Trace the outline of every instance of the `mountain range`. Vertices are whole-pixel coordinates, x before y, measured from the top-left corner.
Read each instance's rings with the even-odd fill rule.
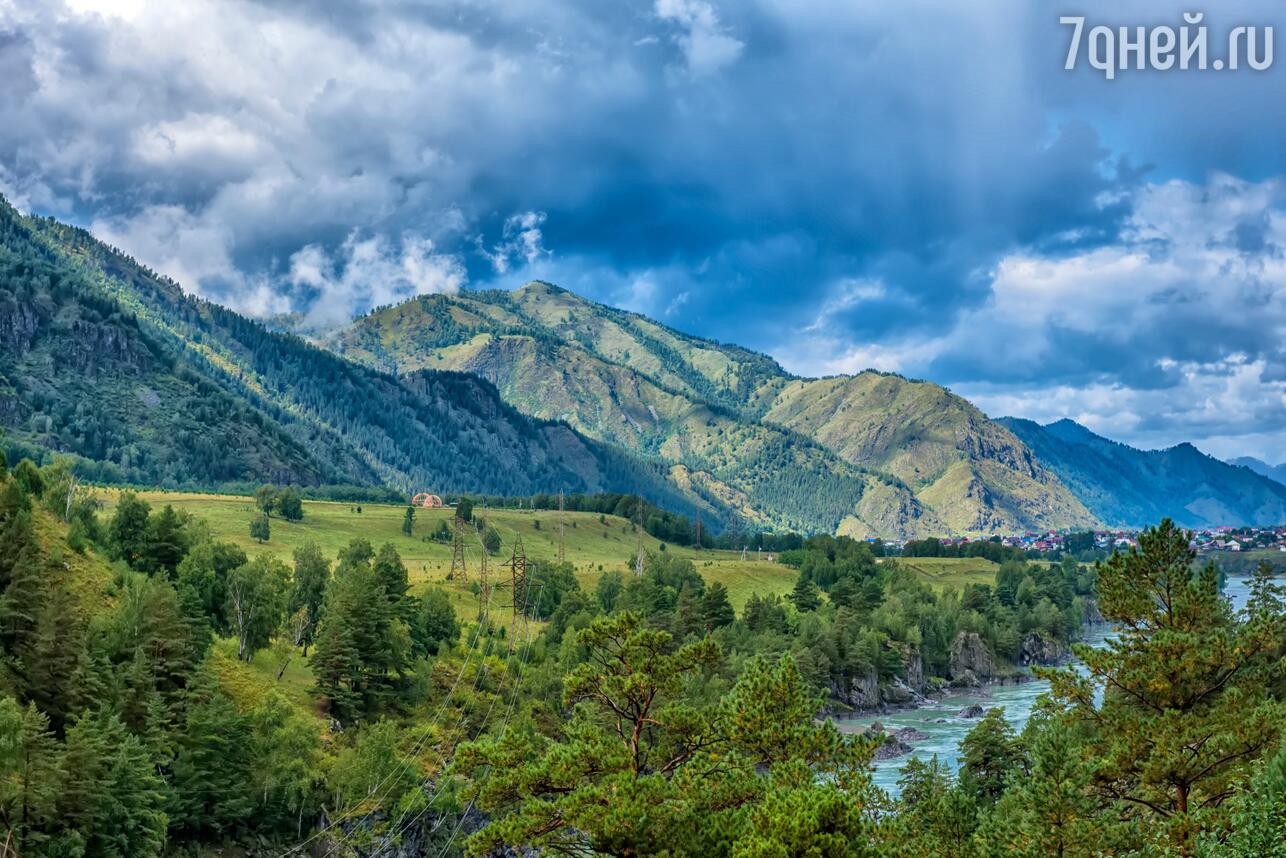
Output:
[[[1149,453],[1113,443],[1067,421],[1044,427],[1021,420],[994,420],[940,385],[873,371],[819,379],[795,377],[766,355],[678,332],[645,316],[602,305],[542,281],[514,290],[423,296],[372,312],[338,329],[304,337],[269,327],[197,297],[77,228],[21,214],[0,200],[0,422],[11,450],[71,454],[86,477],[105,482],[211,487],[262,481],[389,486],[396,489],[509,494],[562,491],[633,491],[683,514],[703,513],[713,525],[895,537],[1145,524],[1169,513],[1188,525],[1286,520],[1286,488],[1257,473],[1210,459],[1189,445]]]
[[[396,373],[438,368],[476,374],[494,383],[506,401],[534,417],[563,420],[586,435],[673,462],[676,478],[706,498],[718,498],[755,523],[863,535],[923,535],[947,532],[993,532],[1092,525],[1094,517],[1011,432],[941,386],[876,372],[821,379],[796,378],[765,355],[680,333],[644,316],[601,305],[547,283],[534,282],[514,291],[425,296],[374,312],[323,339],[325,346],[358,363]]]
[[[1274,466],[1254,457],[1239,457],[1228,461],[1233,465],[1247,468],[1256,473],[1282,484],[1286,485],[1286,462]]]
[[[1247,524],[1265,526],[1286,522],[1286,486],[1243,467],[1233,466],[1205,454],[1186,442],[1164,450],[1141,451],[1098,435],[1068,419],[1042,426],[1027,420],[1008,418],[999,421],[1012,430],[1080,498],[1099,520],[1109,525],[1138,527],[1167,515],[1186,528]]]

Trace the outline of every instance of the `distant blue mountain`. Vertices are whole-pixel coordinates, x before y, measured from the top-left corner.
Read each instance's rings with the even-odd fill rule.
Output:
[[[1230,460],[1230,464],[1247,468],[1259,474],[1286,486],[1286,463],[1279,464],[1274,466],[1254,457],[1241,457]]]
[[[1286,522],[1286,485],[1252,468],[1224,462],[1205,454],[1187,442],[1159,451],[1140,450],[1105,438],[1068,419],[1045,425],[1019,418],[1003,418],[998,421],[1016,434],[1095,516],[1108,525],[1141,527],[1168,516],[1184,527],[1268,525]]]

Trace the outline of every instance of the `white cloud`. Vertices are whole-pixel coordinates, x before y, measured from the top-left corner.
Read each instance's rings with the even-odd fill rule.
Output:
[[[175,120],[156,122],[139,129],[134,135],[132,143],[133,155],[154,169],[205,169],[211,166],[234,165],[247,169],[270,154],[257,135],[239,126],[230,117],[208,114],[189,114]]]
[[[944,381],[993,416],[1012,415],[1047,422],[1067,417],[1110,437],[1152,448],[1193,440],[1221,456],[1252,454],[1274,461],[1286,457],[1286,194],[1280,181],[1248,182],[1218,173],[1202,184],[1177,181],[1143,185],[1128,199],[1131,209],[1118,242],[1068,254],[1046,255],[1028,247],[1002,256],[986,274],[986,299],[939,327],[891,325],[871,341],[855,342],[836,322],[837,314],[861,312],[865,303],[898,299],[881,279],[861,278],[839,280],[799,336],[773,350],[786,367],[806,375],[852,373],[871,368]]]
[[[546,219],[544,212],[527,211],[512,215],[506,219],[502,231],[502,240],[491,249],[481,251],[488,259],[496,273],[502,275],[509,273],[516,265],[529,267],[552,254],[543,245],[542,226]]]
[[[146,207],[131,218],[122,217],[93,221],[91,231],[102,240],[124,250],[158,272],[169,277],[194,294],[202,295],[202,284],[221,283],[225,286],[243,283],[243,276],[233,263],[229,251],[232,235],[222,224],[203,219],[176,205],[156,205]]]
[[[452,255],[436,252],[432,241],[413,235],[404,235],[398,248],[380,236],[363,238],[354,230],[343,243],[336,256],[317,245],[308,245],[291,256],[288,279],[293,285],[310,292],[310,309],[307,315],[308,325],[319,329],[345,322],[370,307],[391,304],[422,294],[455,294],[468,279],[460,260]]]
[[[736,61],[744,49],[744,43],[728,34],[719,19],[712,5],[704,0],[655,0],[655,13],[662,19],[677,24],[683,31],[674,38],[684,55],[687,70],[694,76],[702,76],[714,73]]]

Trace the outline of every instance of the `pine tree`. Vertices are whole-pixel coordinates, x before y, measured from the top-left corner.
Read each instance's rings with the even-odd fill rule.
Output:
[[[33,704],[23,707],[10,697],[2,697],[0,701],[0,828],[0,837],[7,837],[14,854],[22,855],[38,851],[32,848],[43,842],[57,822],[56,803],[62,775],[56,742],[49,728],[48,719]]]
[[[1229,823],[1225,802],[1256,761],[1276,745],[1284,717],[1283,706],[1266,692],[1283,667],[1274,657],[1283,619],[1259,609],[1240,622],[1219,592],[1219,572],[1211,563],[1194,573],[1190,536],[1168,520],[1140,535],[1138,548],[1114,555],[1097,566],[1100,607],[1105,617],[1117,624],[1121,633],[1103,649],[1076,648],[1089,676],[1082,678],[1072,671],[1053,672],[1053,690],[1079,721],[1094,728],[1087,747],[1098,760],[1095,787],[1142,812],[1144,824],[1181,857],[1195,854],[1198,831],[1225,832]],[[1271,605],[1274,600],[1263,597],[1256,604]]]
[[[408,537],[412,537],[415,518],[415,508],[412,506],[408,506],[403,517],[402,528],[402,533]]]
[[[991,708],[960,742],[960,786],[981,805],[993,804],[1004,791],[1008,777],[1022,765],[1023,758],[1011,725],[1006,721],[1002,708]]]
[[[728,590],[721,582],[714,582],[706,591],[702,601],[702,609],[704,621],[707,628],[713,630],[732,624],[735,620],[735,612],[728,597]]]
[[[798,578],[790,597],[791,601],[800,612],[808,612],[816,610],[821,606],[820,590],[811,579],[801,574]]]
[[[1219,858],[1286,858],[1286,745],[1264,763],[1230,803],[1232,820],[1231,834],[1226,844],[1210,843],[1210,854]]]
[[[393,676],[403,674],[412,644],[405,623],[395,616],[394,608],[370,564],[373,553],[366,540],[354,540],[342,551],[334,576],[327,590],[311,660],[318,691],[328,698],[333,714],[342,721],[351,721],[374,710],[389,695]]]
[[[186,714],[173,765],[174,808],[171,816],[175,828],[190,835],[206,835],[227,836],[245,823],[256,804],[251,774],[252,763],[248,719],[236,711],[231,702],[219,688],[213,673],[202,673],[195,679],[187,697]]]
[[[22,657],[31,698],[49,718],[52,729],[60,736],[70,716],[88,702],[77,683],[77,668],[85,654],[86,630],[78,609],[77,600],[66,587],[55,585],[50,587],[39,611],[31,644]]]
[[[147,522],[145,545],[138,562],[138,568],[150,574],[164,574],[171,579],[175,578],[178,565],[186,555],[189,547],[185,518],[167,504],[160,512],[150,516]]]
[[[1107,852],[1106,829],[1112,824],[1104,817],[1102,802],[1094,795],[1091,785],[1091,765],[1085,758],[1070,729],[1059,718],[1038,718],[1028,724],[1030,771],[1025,775],[1014,778],[1009,788],[986,816],[978,834],[980,855],[990,858],[1090,858]]]
[[[385,543],[374,558],[373,569],[376,580],[383,589],[387,600],[393,605],[399,604],[406,596],[409,584],[407,570],[393,544]]]
[[[166,800],[165,784],[158,775],[154,757],[137,736],[130,733],[116,715],[106,711],[80,718],[68,731],[63,768],[66,775],[59,792],[59,816],[68,832],[84,844],[84,854],[114,858],[149,858],[160,855],[165,843],[168,821],[164,808]]]
[[[0,569],[0,640],[11,652],[25,646],[35,623],[42,589],[43,559],[34,533],[30,497],[11,479],[0,491]]]

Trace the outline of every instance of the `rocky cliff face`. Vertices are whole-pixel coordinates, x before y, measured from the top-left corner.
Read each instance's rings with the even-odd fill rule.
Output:
[[[949,653],[948,677],[953,683],[960,686],[978,686],[990,680],[995,674],[995,659],[985,643],[977,633],[961,631],[952,642]]]
[[[1035,632],[1031,632],[1022,640],[1019,656],[1019,665],[1024,666],[1054,666],[1063,664],[1070,660],[1071,654],[1069,649],[1065,645],[1058,641]]]

